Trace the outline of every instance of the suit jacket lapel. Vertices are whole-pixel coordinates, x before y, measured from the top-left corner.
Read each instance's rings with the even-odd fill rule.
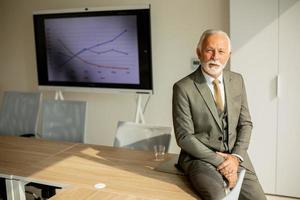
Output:
[[[234,96],[232,88],[234,87],[233,83],[232,83],[230,74],[225,71],[223,73],[224,84],[225,94],[227,110],[228,118],[228,127],[230,133],[230,123],[233,116],[233,102],[234,104],[232,97]]]
[[[206,104],[214,118],[220,129],[221,131],[222,129],[221,120],[220,120],[216,106],[213,97],[209,88],[207,85],[205,77],[204,77],[200,68],[200,66],[194,73],[194,81],[195,85],[199,91]]]

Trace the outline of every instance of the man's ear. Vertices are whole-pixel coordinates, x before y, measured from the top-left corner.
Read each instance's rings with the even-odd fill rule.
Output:
[[[200,60],[201,54],[201,52],[199,48],[197,46],[196,51],[197,55]]]

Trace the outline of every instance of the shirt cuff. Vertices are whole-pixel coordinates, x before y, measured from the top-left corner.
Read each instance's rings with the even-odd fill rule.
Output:
[[[230,154],[237,157],[238,159],[239,157],[240,162],[243,162],[244,160],[240,155],[236,154]]]

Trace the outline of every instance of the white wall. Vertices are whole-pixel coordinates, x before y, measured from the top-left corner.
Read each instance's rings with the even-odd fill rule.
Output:
[[[0,96],[1,98],[4,90],[17,90],[30,91],[37,90],[37,80],[33,31],[32,12],[41,9],[59,9],[89,7],[112,6],[132,5],[141,4],[151,4],[152,12],[151,20],[152,24],[152,46],[154,85],[155,94],[152,96],[145,114],[146,121],[151,124],[172,126],[171,108],[172,86],[174,82],[191,72],[191,58],[195,56],[195,48],[201,33],[208,28],[213,28],[222,29],[228,32],[229,26],[229,4],[228,0],[109,0],[34,0],[19,1],[17,0],[0,0],[0,11],[1,15],[0,22]],[[75,93],[67,92],[64,95],[66,99],[81,100],[88,101],[87,131],[86,142],[95,144],[112,145],[116,126],[118,120],[122,120],[129,121],[134,120],[135,104],[135,96],[126,94]],[[173,138],[170,149],[171,152],[178,152],[178,148]],[[44,98],[53,98],[53,92],[44,92]]]

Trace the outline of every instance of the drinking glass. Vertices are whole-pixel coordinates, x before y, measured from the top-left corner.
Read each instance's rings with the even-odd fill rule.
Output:
[[[165,146],[163,145],[154,145],[153,148],[154,149],[155,161],[160,161],[165,159]]]

